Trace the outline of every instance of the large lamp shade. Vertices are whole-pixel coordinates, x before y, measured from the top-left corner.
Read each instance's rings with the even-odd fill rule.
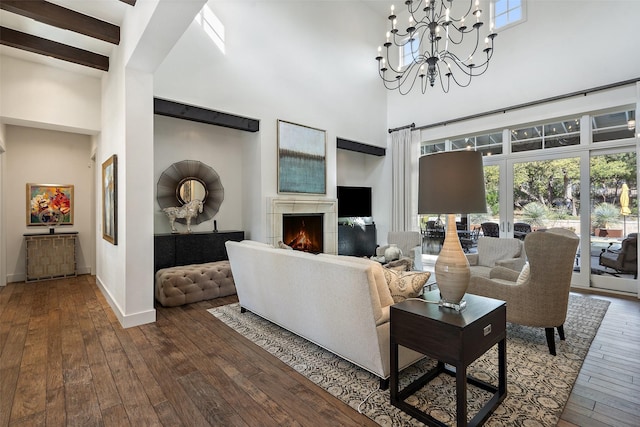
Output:
[[[455,151],[438,153],[422,156],[419,160],[419,181],[418,214],[447,214],[454,213],[461,214],[486,212],[486,201],[482,157],[480,152],[472,151]]]
[[[482,157],[480,152],[470,151],[455,151],[438,153],[422,156],[419,161],[418,214],[447,214],[447,226],[444,243],[435,265],[436,280],[441,296],[440,305],[461,310],[466,306],[463,298],[469,283],[470,275],[469,265],[459,240],[455,223],[455,214],[475,213],[486,212],[486,203]]]

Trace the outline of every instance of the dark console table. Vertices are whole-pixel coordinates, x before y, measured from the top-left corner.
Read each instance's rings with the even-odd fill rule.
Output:
[[[244,239],[244,231],[234,231],[204,232],[197,232],[186,234],[156,234],[154,237],[154,271],[164,268],[183,265],[196,264],[218,261],[227,260],[228,256],[226,251],[225,242],[229,240],[236,241],[240,241]]]
[[[470,294],[466,294],[467,307],[460,312],[423,301],[415,300],[407,300],[390,307],[390,338],[391,352],[390,363],[391,403],[427,425],[432,426],[444,426],[445,424],[408,403],[406,399],[440,374],[453,375],[456,379],[456,415],[458,427],[482,425],[507,394],[506,385],[506,302]],[[398,377],[398,345],[413,349],[438,361],[437,366],[400,391]],[[498,344],[498,385],[492,385],[467,375],[467,366],[496,344]],[[467,382],[494,394],[471,420],[467,423]],[[439,301],[439,291],[432,291],[424,295],[424,300]],[[455,370],[449,369],[445,364],[453,366]]]

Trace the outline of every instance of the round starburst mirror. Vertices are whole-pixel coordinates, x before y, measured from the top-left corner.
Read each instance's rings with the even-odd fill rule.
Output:
[[[179,207],[197,198],[203,201],[203,212],[191,220],[192,224],[198,224],[213,218],[217,213],[224,198],[224,190],[218,173],[211,167],[199,161],[193,160],[184,160],[173,164],[162,173],[157,184],[157,201],[162,209],[169,207]],[[175,222],[186,223],[185,219],[177,218]]]

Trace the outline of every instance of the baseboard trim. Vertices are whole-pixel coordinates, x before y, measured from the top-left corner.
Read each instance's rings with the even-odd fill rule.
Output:
[[[123,328],[128,328],[156,322],[156,310],[154,309],[143,312],[140,312],[128,315],[124,313],[101,281],[99,277],[96,276],[96,283],[110,306]]]

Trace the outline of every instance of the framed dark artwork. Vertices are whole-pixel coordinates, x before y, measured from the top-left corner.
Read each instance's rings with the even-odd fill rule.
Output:
[[[278,193],[297,193],[326,194],[326,131],[283,121],[278,119]]]
[[[117,155],[113,155],[102,164],[102,234],[104,239],[117,246],[117,159]]]
[[[74,185],[40,184],[27,183],[26,188],[26,199],[27,203],[26,212],[26,218],[27,226],[43,226],[72,225],[74,217],[73,207],[74,195]]]

